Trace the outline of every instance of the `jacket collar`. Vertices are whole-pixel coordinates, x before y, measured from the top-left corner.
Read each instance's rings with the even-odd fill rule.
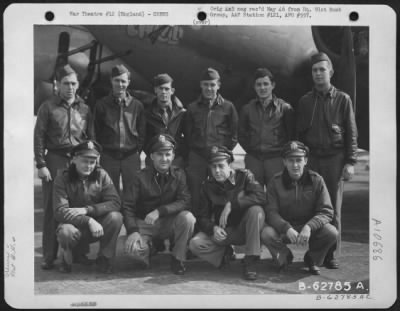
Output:
[[[182,102],[176,97],[174,96],[172,96],[171,101],[171,107],[172,115],[174,115],[184,109]],[[151,104],[153,114],[159,114],[160,110],[157,103],[157,98],[155,98],[152,102],[152,106]]]
[[[317,91],[315,87],[313,87],[313,95],[315,96],[324,97],[328,97],[332,98],[336,96],[337,90],[332,84],[330,88],[328,91],[325,95],[318,91]]]
[[[283,184],[286,189],[290,189],[294,187],[294,182],[290,176],[286,168],[285,168],[282,174],[282,180]],[[312,184],[312,181],[311,176],[308,169],[306,168],[305,167],[303,174],[299,180],[296,182],[299,184],[305,185]]]
[[[149,172],[150,172],[152,176],[157,177],[160,173],[155,169],[153,164],[152,164],[148,166]],[[176,177],[176,173],[173,166],[171,164],[171,166],[167,172],[164,174],[166,174],[175,178]]]
[[[276,109],[278,106],[278,99],[275,94],[272,94],[272,98],[271,103]],[[264,108],[260,99],[257,96],[255,103],[256,101],[256,103],[259,107],[263,109]]]
[[[127,107],[129,106],[133,99],[133,98],[129,92],[127,90],[126,92],[126,96],[122,101],[124,106]],[[119,106],[118,99],[119,98],[114,97],[113,92],[112,94],[112,90],[109,96],[111,102],[118,106]]]
[[[93,171],[88,177],[87,179],[82,179],[80,175],[78,173],[76,169],[76,167],[74,163],[71,163],[69,167],[67,171],[68,171],[68,177],[71,183],[72,182],[76,182],[84,180],[88,180],[89,182],[93,182],[97,180],[99,172],[98,167],[96,167]]]
[[[71,107],[78,106],[79,106],[84,103],[83,99],[77,95],[75,95],[75,99],[74,101],[71,105]],[[70,105],[65,101],[65,100],[58,96],[57,97],[56,104],[61,106],[63,105],[67,107]]]
[[[222,105],[222,104],[224,101],[223,97],[219,94],[221,93],[217,93],[217,96],[212,105],[212,107],[214,107],[218,105]],[[208,106],[209,101],[205,99],[204,99],[202,95],[200,95],[197,101],[200,105],[206,105]]]

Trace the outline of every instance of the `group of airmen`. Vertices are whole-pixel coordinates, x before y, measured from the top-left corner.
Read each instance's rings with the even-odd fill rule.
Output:
[[[339,268],[338,254],[340,243],[343,182],[353,176],[357,149],[357,130],[350,96],[332,86],[330,81],[334,71],[327,54],[317,53],[311,57],[311,71],[314,88],[301,98],[296,111],[285,101],[274,94],[275,82],[273,74],[266,68],[258,68],[254,75],[254,89],[257,96],[237,113],[234,105],[220,94],[221,79],[217,70],[208,67],[202,74],[200,80],[201,95],[186,108],[174,94],[173,79],[167,74],[159,74],[153,78],[155,100],[146,107],[129,93],[130,73],[124,65],[117,65],[112,68],[110,78],[112,89],[109,95],[97,101],[92,111],[76,93],[79,86],[77,74],[68,64],[56,70],[57,94],[43,103],[38,111],[34,134],[35,161],[42,184],[44,207],[42,269],[54,269],[60,245],[60,272],[71,272],[73,263],[88,265],[93,262],[87,257],[90,242],[101,241],[95,262],[98,270],[105,273],[113,272],[117,240],[123,224],[126,230],[125,253],[149,268],[152,256],[164,247],[164,240],[170,240],[172,273],[184,275],[187,255],[196,256],[219,268],[226,266],[234,257],[234,245],[243,245],[245,255],[241,262],[243,279],[251,280],[257,279],[257,265],[263,244],[268,248],[279,270],[284,270],[293,260],[293,255],[287,244],[297,244],[308,248],[304,255],[304,263],[312,274],[320,274],[321,265],[333,270]],[[232,151],[239,141],[245,152],[245,169],[236,169],[231,165],[234,160]],[[146,154],[145,167],[141,169],[141,151]]]

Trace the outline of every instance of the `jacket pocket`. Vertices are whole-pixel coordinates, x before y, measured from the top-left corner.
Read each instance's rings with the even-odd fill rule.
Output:
[[[343,147],[344,143],[344,129],[340,126],[336,124],[332,124],[331,127],[332,146],[335,147]]]

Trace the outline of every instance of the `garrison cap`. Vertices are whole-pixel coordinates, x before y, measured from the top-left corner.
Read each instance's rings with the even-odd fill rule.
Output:
[[[153,79],[153,85],[154,87],[173,82],[173,79],[166,73],[156,75]]]
[[[151,153],[158,151],[174,150],[175,148],[176,142],[172,136],[168,134],[158,134],[151,139],[149,144],[149,148]]]
[[[55,73],[57,82],[58,81],[61,81],[64,77],[70,75],[70,74],[74,74],[77,75],[76,71],[68,64],[61,66],[56,69],[56,73]]]
[[[254,74],[254,81],[255,81],[260,78],[262,78],[268,76],[271,80],[273,79],[273,75],[269,69],[265,68],[257,68]]]
[[[102,148],[96,141],[92,140],[88,140],[88,141],[83,142],[73,147],[71,154],[73,156],[79,156],[77,155],[88,157],[92,157],[97,158],[102,150]]]
[[[124,65],[120,64],[118,65],[114,65],[116,66],[112,67],[111,74],[111,78],[121,75],[125,73],[128,73],[128,76],[130,76],[130,72]]]
[[[218,71],[212,68],[208,68],[202,73],[201,80],[201,81],[208,80],[213,80],[220,79],[220,75],[219,75]]]
[[[332,63],[330,59],[327,54],[326,54],[322,52],[319,52],[311,56],[311,66],[315,64],[316,63],[323,61],[328,61],[331,65]]]
[[[212,162],[223,160],[225,159],[229,161],[229,162],[233,162],[234,160],[233,154],[231,150],[230,150],[224,146],[214,146],[210,148],[208,156],[208,162],[210,163],[214,163]]]
[[[309,152],[309,151],[308,147],[303,144],[302,142],[298,141],[289,141],[283,146],[281,155],[284,158],[292,156],[303,156],[307,157]]]

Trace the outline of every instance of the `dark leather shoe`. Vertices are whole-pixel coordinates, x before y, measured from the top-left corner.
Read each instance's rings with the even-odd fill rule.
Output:
[[[172,255],[171,256],[171,269],[173,273],[177,275],[181,275],[185,274],[186,269],[182,261],[180,261],[177,259]]]
[[[292,264],[294,258],[293,254],[289,249],[289,251],[286,256],[285,261],[283,263],[279,264],[278,271],[279,272],[285,271],[290,264]]]
[[[337,259],[333,258],[329,259],[325,259],[324,264],[325,267],[329,269],[339,269],[339,263]]]
[[[320,275],[320,270],[318,266],[314,263],[312,258],[310,256],[308,252],[304,255],[304,262],[306,266],[309,270],[311,274],[316,275]]]
[[[44,270],[50,270],[54,268],[54,264],[53,262],[43,261],[41,264],[41,268]]]
[[[111,260],[107,258],[104,256],[99,256],[96,260],[97,269],[99,272],[106,273],[108,274],[113,273],[113,267],[111,263]]]
[[[81,264],[87,266],[91,265],[93,264],[93,260],[90,260],[86,255],[82,254],[78,255],[73,257],[73,263]]]
[[[255,268],[256,256],[245,256],[245,257],[242,261],[243,277],[245,280],[249,280],[252,281],[257,279],[257,273]]]
[[[225,249],[220,266],[219,265],[218,269],[222,269],[222,268],[230,265],[230,261],[231,261],[235,260],[235,256],[233,247],[231,246],[226,246]]]
[[[62,261],[61,265],[60,265],[58,270],[60,271],[58,272],[65,273],[71,273],[72,269],[72,266],[68,264],[64,261]]]

